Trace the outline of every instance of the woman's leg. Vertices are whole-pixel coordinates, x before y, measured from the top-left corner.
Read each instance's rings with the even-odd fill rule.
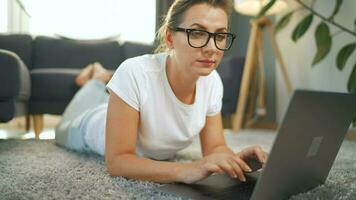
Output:
[[[64,112],[62,117],[62,121],[68,121],[72,120],[82,114],[87,110],[107,101],[108,95],[106,91],[106,86],[104,82],[98,80],[92,79],[85,84],[75,95],[71,101],[66,108]]]
[[[87,150],[84,140],[85,130],[84,132],[81,126],[83,119],[89,117],[85,115],[92,115],[94,113],[89,111],[104,103],[107,103],[108,99],[108,95],[106,92],[106,83],[111,79],[112,73],[106,70],[98,63],[94,63],[91,67],[87,67],[77,76],[76,82],[78,85],[78,79],[81,84],[85,84],[75,95],[72,100],[67,107],[60,122],[57,126],[55,131],[56,135],[56,141],[58,145],[64,146],[70,149],[81,151]],[[87,69],[91,68],[92,72]]]
[[[63,116],[61,120],[57,126],[55,131],[56,137],[56,141],[58,144],[67,148],[80,151],[85,150],[84,135],[85,134],[81,129],[81,123],[83,118],[89,110],[94,108],[103,103],[107,103],[108,99],[108,95],[106,92],[106,87],[104,82],[97,80],[90,80],[77,92],[65,110]]]

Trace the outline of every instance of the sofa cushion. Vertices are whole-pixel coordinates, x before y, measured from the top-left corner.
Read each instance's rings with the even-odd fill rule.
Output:
[[[0,122],[7,122],[11,120],[14,116],[14,111],[15,113],[14,106],[14,101],[12,100],[8,100],[6,101],[0,101]]]
[[[107,41],[103,40],[95,41],[85,41],[66,39],[61,39],[42,36],[39,36],[35,38],[33,45],[33,50],[34,54],[33,59],[33,67],[37,69],[42,68],[75,68],[79,69],[89,64],[97,61],[103,64],[104,67],[110,69],[116,69],[121,63],[124,59],[124,54],[122,49],[117,41]]]
[[[228,56],[223,58],[218,68],[217,67],[217,71],[222,79],[223,84],[224,88],[223,100],[222,113],[223,115],[227,115],[231,114],[235,112],[238,98],[239,94],[244,64],[245,59],[243,58],[245,57],[236,57]]]
[[[13,52],[7,50],[1,49],[0,50],[0,101],[4,99],[14,98],[19,93],[20,83],[20,69],[18,66],[20,62],[22,62],[20,58]]]
[[[8,35],[4,34],[0,34],[0,49],[3,49],[11,51],[17,54],[24,62],[29,69],[31,69],[32,65],[32,38],[30,35],[22,34],[10,34]]]
[[[45,100],[34,100],[31,99],[30,103],[29,101],[29,112],[32,114],[48,114],[59,115],[63,114],[64,111],[68,104],[69,104],[70,100],[63,101],[63,100],[54,101],[54,100],[49,101]]]
[[[125,58],[130,58],[143,55],[146,54],[150,54],[154,52],[155,47],[152,45],[143,44],[131,42],[126,42],[122,45],[124,52],[123,50]]]
[[[76,85],[74,81],[75,77],[80,73],[80,69],[51,68],[50,69],[35,69],[31,70],[31,80],[32,84],[31,93],[31,101],[35,101],[39,100],[44,101],[44,100],[51,101],[65,100],[66,101],[71,100],[74,95],[79,88]]]

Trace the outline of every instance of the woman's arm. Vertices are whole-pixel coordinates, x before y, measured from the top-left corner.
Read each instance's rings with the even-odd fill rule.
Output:
[[[106,128],[105,158],[108,171],[111,176],[122,176],[128,178],[152,181],[162,183],[178,182],[191,183],[195,182],[204,178],[215,172],[228,172],[232,176],[238,177],[229,166],[226,166],[227,162],[235,159],[240,162],[239,157],[230,153],[213,154],[205,157],[201,160],[189,163],[175,163],[171,162],[157,161],[137,156],[136,153],[136,144],[139,121],[139,113],[127,104],[119,97],[110,91],[110,96],[108,108]],[[214,147],[211,153],[223,151],[218,145],[208,144]],[[212,130],[209,123],[204,130]],[[243,176],[241,171],[238,176],[243,180]],[[205,147],[206,152],[210,149]],[[203,138],[204,141],[209,139]]]
[[[189,167],[189,164],[174,163],[170,162],[157,161],[137,156],[135,151],[136,145],[137,134],[139,123],[139,112],[134,109],[127,104],[119,97],[117,95],[110,91],[110,95],[107,116],[106,129],[105,158],[108,171],[111,176],[122,176],[135,179],[146,180],[163,183],[182,181],[177,171]]]
[[[207,117],[205,126],[200,134],[201,145],[203,156],[205,156],[216,153],[225,153],[234,154],[239,156],[244,159],[246,159],[250,156],[256,156],[256,158],[262,162],[265,162],[267,158],[267,153],[262,150],[260,146],[256,145],[248,147],[244,149],[236,154],[227,146],[225,140],[224,136],[222,122],[221,115],[220,113],[211,117]]]
[[[211,165],[215,168],[220,168],[214,172],[226,173],[233,177],[239,177],[239,179],[243,181],[245,180],[244,173],[247,172],[251,172],[251,169],[245,161],[246,161],[250,158],[258,160],[263,163],[265,162],[267,154],[258,146],[249,147],[236,154],[226,145],[224,137],[222,122],[220,113],[214,116],[206,118],[206,123],[200,134],[201,145],[203,157],[202,161],[206,165]]]
[[[241,181],[245,181],[244,171],[245,172],[251,171],[248,165],[227,146],[225,140],[223,130],[221,115],[219,112],[217,115],[206,118],[206,123],[200,134],[201,147],[203,156],[202,162],[206,165],[211,165],[218,170],[213,171],[220,173],[226,173],[233,177],[237,178],[238,177]]]
[[[215,153],[229,153],[233,154],[234,153],[231,149],[226,146],[226,144],[223,132],[222,118],[220,113],[218,114],[210,117],[206,117],[206,123],[200,134],[201,147],[203,156],[206,156]]]

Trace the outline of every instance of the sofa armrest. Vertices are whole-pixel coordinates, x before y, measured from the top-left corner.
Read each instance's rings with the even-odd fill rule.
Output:
[[[8,50],[0,49],[0,90],[0,101],[5,101],[9,99],[17,99],[22,101],[26,101],[29,99],[30,95],[31,84],[29,71],[28,71],[27,67],[18,55]]]

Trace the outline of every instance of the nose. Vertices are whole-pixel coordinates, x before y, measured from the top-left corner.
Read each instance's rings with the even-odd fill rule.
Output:
[[[208,41],[208,42],[204,48],[205,50],[216,51],[217,49],[215,45],[214,38],[215,37],[210,37]]]

